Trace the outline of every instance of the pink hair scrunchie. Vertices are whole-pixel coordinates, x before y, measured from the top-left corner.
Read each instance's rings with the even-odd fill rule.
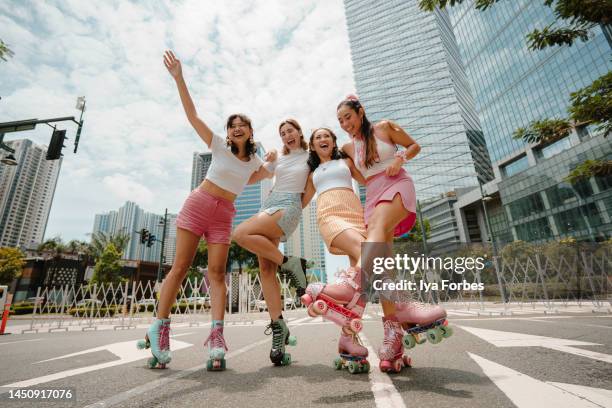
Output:
[[[345,99],[348,100],[357,102],[359,101],[358,97],[354,94],[351,94],[347,95]]]

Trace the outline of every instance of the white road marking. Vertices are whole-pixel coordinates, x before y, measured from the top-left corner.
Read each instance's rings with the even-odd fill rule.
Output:
[[[580,397],[575,391],[571,392],[556,386],[536,379],[504,366],[468,352],[469,356],[476,362],[491,381],[519,408],[538,408],[542,407],[569,408],[593,408],[610,407],[612,401],[599,393],[606,390],[589,391],[582,388]],[[602,397],[606,403],[602,405],[594,401],[601,401]]]
[[[369,379],[371,384],[371,389],[374,396],[376,407],[381,408],[397,408],[406,407],[400,393],[397,390],[388,375],[385,374],[380,371],[379,366],[380,361],[377,355],[374,351],[368,340],[362,332],[360,338],[363,344],[368,350],[368,359],[371,367],[369,375]]]
[[[541,347],[568,353],[579,356],[602,361],[612,364],[612,355],[609,355],[588,350],[580,349],[572,346],[599,346],[602,344],[581,341],[540,336],[511,332],[461,326],[457,325],[461,329],[465,330],[498,347]]]
[[[4,385],[1,387],[27,387],[93,371],[120,365],[147,358],[151,356],[150,350],[138,350],[135,345],[135,341],[131,340],[126,342],[115,343],[61,356],[38,362],[39,363],[51,361],[104,350],[108,351],[119,357],[119,360],[112,361],[74,369],[67,370],[39,377]],[[174,351],[186,348],[193,345],[170,338],[170,348]],[[8,392],[8,389],[0,390],[0,394]]]
[[[121,403],[142,394],[155,390],[163,389],[167,383],[180,379],[201,370],[206,369],[206,364],[201,364],[179,372],[175,374],[150,382],[113,396],[107,399],[99,401],[84,408],[110,407]],[[226,360],[235,357],[248,351],[262,344],[270,342],[268,338],[264,339],[229,353],[225,356]]]
[[[584,398],[602,407],[608,407],[612,406],[612,391],[610,390],[603,389],[572,384],[552,382],[547,382],[548,384],[571,393],[579,397]]]

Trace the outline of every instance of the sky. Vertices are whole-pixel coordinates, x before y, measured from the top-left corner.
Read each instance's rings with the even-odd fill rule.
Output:
[[[128,200],[135,202],[146,211],[162,214],[165,208],[176,214],[189,193],[193,152],[208,150],[185,119],[174,82],[162,64],[163,50],[172,49],[181,61],[185,78],[200,116],[215,132],[223,134],[225,118],[233,112],[244,112],[252,118],[256,138],[267,149],[281,147],[277,126],[284,118],[292,117],[299,121],[308,139],[312,128],[329,125],[343,141],[347,137],[338,125],[335,115],[336,104],[355,89],[343,4],[342,0],[321,0],[290,2],[277,0],[233,1],[190,0],[173,2],[85,1],[75,0],[47,1],[8,1],[0,2],[0,37],[14,52],[14,57],[0,64],[0,122],[36,118],[48,118],[80,115],[75,106],[77,96],[85,96],[87,101],[83,129],[77,154],[72,153],[76,125],[65,122],[59,125],[67,130],[66,148],[45,237],[60,236],[65,242],[73,239],[90,240],[95,214],[117,209]],[[47,145],[51,136],[51,128],[40,124],[34,131],[7,134],[6,140],[28,138],[37,144]]]

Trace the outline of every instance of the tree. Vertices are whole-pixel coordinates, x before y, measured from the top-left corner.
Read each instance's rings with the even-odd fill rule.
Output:
[[[201,240],[198,245],[191,267],[191,269],[197,270],[197,268],[206,268],[208,264],[208,250],[206,241]]]
[[[415,224],[410,232],[405,235],[401,237],[396,239],[395,242],[423,242],[422,230],[421,225],[419,220],[417,219]],[[426,238],[430,238],[431,227],[430,223],[428,219],[424,219],[423,222],[425,229]]]
[[[257,263],[257,256],[254,254],[239,246],[236,242],[232,241],[229,251],[228,258],[228,262],[230,266],[235,261],[238,265],[239,273],[242,273],[242,269],[243,265],[250,267],[254,267]]]
[[[52,238],[48,239],[39,245],[38,244],[37,250],[41,252],[51,252],[55,253],[55,256],[59,256],[62,253],[66,252],[66,247],[62,240],[60,236],[57,236]]]
[[[101,231],[96,233],[92,234],[92,239],[89,245],[89,250],[90,254],[94,259],[98,259],[102,254],[108,245],[112,243],[117,251],[118,249],[123,255],[123,251],[131,239],[130,235],[125,233],[121,232],[114,234],[107,234]]]
[[[7,61],[7,57],[11,57],[15,54],[14,53],[8,46],[8,44],[4,43],[2,39],[0,39],[0,57],[3,61]]]
[[[10,285],[15,278],[21,275],[22,268],[25,264],[24,255],[18,248],[2,247],[0,250],[0,285]]]
[[[568,110],[568,118],[544,119],[531,122],[527,127],[517,129],[514,133],[514,137],[523,140],[528,143],[548,143],[568,135],[570,130],[590,124],[599,125],[597,130],[602,132],[606,138],[612,130],[612,71],[596,79],[592,84],[570,94],[570,106]],[[553,46],[572,46],[576,40],[588,41],[590,30],[598,25],[606,26],[612,23],[612,0],[543,0],[544,5],[553,9],[556,21],[543,28],[534,30],[526,36],[529,50],[540,50]],[[460,4],[464,0],[420,0],[420,8],[427,11],[432,11],[437,7],[443,8]],[[476,9],[484,10],[490,7],[499,0],[475,0]]]
[[[119,283],[123,280],[120,275],[122,268],[120,261],[122,254],[111,241],[106,247],[97,261],[94,269],[94,273],[92,278],[91,283]]]

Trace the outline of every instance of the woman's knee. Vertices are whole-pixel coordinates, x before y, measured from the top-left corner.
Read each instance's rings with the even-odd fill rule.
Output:
[[[208,271],[208,275],[207,275],[209,280],[215,282],[225,282],[225,267],[219,266],[210,266],[209,264]]]
[[[235,228],[232,234],[232,240],[240,244],[248,234],[247,228],[244,227],[239,225],[239,226]]]

